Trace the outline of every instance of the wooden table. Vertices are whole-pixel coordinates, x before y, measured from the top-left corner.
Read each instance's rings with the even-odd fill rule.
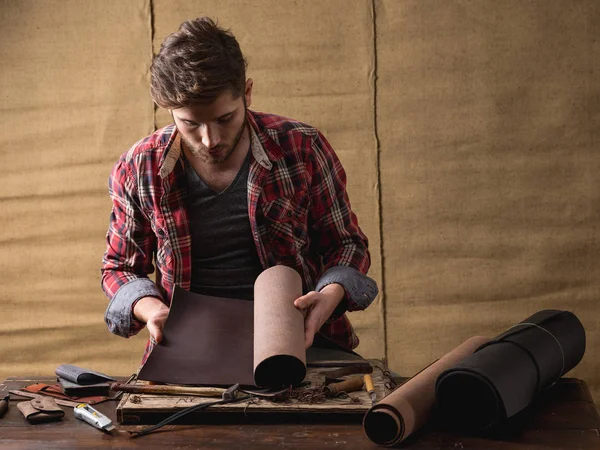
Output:
[[[152,434],[135,439],[130,438],[128,430],[140,429],[140,427],[118,425],[113,435],[106,434],[75,418],[70,407],[62,407],[67,412],[62,421],[31,426],[16,407],[17,397],[11,395],[10,410],[0,421],[0,446],[1,450],[20,449],[44,449],[97,448],[126,449],[140,448],[151,449],[192,449],[203,448],[248,450],[269,447],[299,449],[366,449],[378,447],[367,439],[358,421],[346,422],[334,421],[311,423],[305,419],[299,423],[291,423],[289,418],[273,418],[267,421],[264,416],[246,418],[233,423],[223,423],[222,416],[217,423],[214,417],[208,414],[206,423],[199,425],[180,425],[168,426]],[[492,438],[467,436],[441,430],[441,426],[433,424],[413,435],[404,443],[403,448],[432,449],[600,449],[600,418],[585,382],[575,379],[562,379],[550,389],[513,422],[503,435]],[[0,386],[0,397],[8,391],[36,382],[52,383],[52,379],[22,378],[8,378]],[[95,406],[115,421],[116,402],[112,401]]]

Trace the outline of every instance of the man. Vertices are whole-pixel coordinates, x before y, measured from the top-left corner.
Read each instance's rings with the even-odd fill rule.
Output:
[[[349,350],[358,346],[358,340],[345,314],[345,310],[362,310],[372,302],[378,292],[374,281],[365,275],[370,264],[366,238],[358,226],[347,196],[345,173],[336,155],[320,132],[312,127],[283,117],[250,111],[253,81],[246,78],[246,64],[235,37],[206,17],[182,23],[179,30],[166,38],[151,67],[151,95],[156,104],[170,111],[174,123],[139,141],[117,161],[109,180],[109,191],[113,204],[102,271],[102,287],[110,300],[105,317],[109,329],[116,334],[129,338],[146,325],[151,338],[145,354],[160,340],[174,286],[208,295],[252,300],[254,280],[263,269],[279,264],[293,267],[302,277],[304,295],[295,301],[295,307],[305,311],[305,345],[337,345]],[[157,269],[156,284],[147,277],[154,271],[153,258]]]

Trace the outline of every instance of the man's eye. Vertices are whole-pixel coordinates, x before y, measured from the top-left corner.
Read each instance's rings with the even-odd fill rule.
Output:
[[[232,116],[226,116],[228,117],[220,118],[218,119],[218,123],[223,124],[229,122],[232,118]]]
[[[197,126],[197,124],[193,122],[188,121],[184,121],[184,124],[189,127],[193,127]]]

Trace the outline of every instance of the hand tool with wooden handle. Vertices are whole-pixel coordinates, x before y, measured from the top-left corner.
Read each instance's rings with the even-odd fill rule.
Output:
[[[116,382],[111,384],[111,390],[116,391],[122,391],[126,393],[141,394],[166,395],[194,396],[209,397],[221,397],[226,390],[222,388],[208,387],[194,387],[165,385],[130,385]]]
[[[332,383],[328,385],[324,388],[328,396],[332,397],[336,396],[339,392],[354,392],[362,389],[363,383],[363,378],[359,376],[355,376],[347,379],[341,382],[336,383]]]
[[[366,375],[365,374],[364,379],[365,388],[371,399],[373,405],[377,404],[376,403],[376,395],[374,386],[371,375]]]

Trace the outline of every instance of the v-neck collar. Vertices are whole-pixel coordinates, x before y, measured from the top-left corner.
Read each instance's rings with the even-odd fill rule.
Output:
[[[232,190],[237,184],[244,173],[249,171],[251,149],[249,149],[238,172],[232,181],[220,192],[215,191],[212,187],[207,184],[197,172],[188,160],[183,151],[180,153],[183,160],[186,173],[186,175],[196,183],[201,184],[206,189],[210,191],[214,197],[221,196]]]

